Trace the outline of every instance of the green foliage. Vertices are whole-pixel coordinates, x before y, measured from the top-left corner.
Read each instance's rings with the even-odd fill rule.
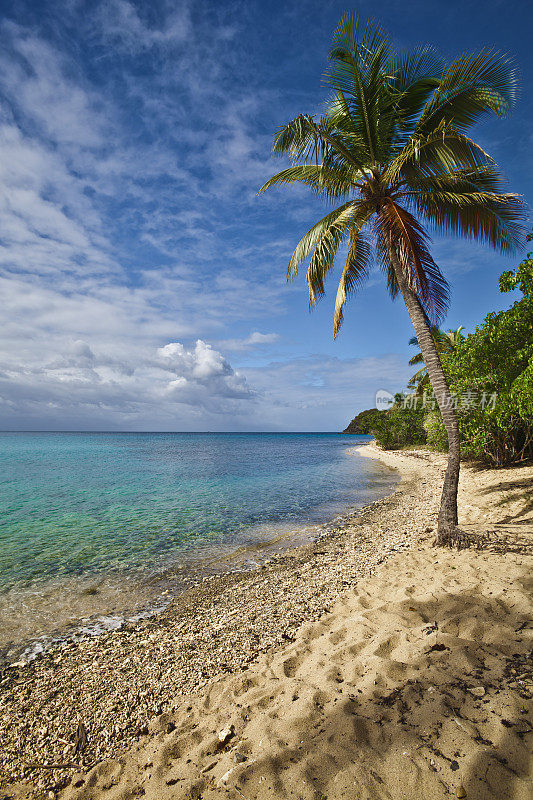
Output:
[[[504,293],[518,288],[526,298],[533,302],[533,253],[530,252],[515,271],[506,271],[500,276],[499,283],[500,291]],[[533,233],[527,236],[527,241],[533,241]]]
[[[376,421],[381,412],[375,408],[361,411],[355,418],[353,418],[343,433],[354,434],[354,435],[363,434],[367,435],[372,433]]]
[[[533,457],[533,254],[529,255],[514,272],[504,272],[500,279],[500,287],[503,292],[517,288],[524,294],[509,309],[488,315],[475,332],[467,336],[463,344],[444,359],[453,392],[463,397],[469,392],[496,396],[495,403],[485,408],[475,407],[459,407],[459,422],[464,456],[481,460],[496,466],[509,464]]]
[[[424,422],[425,410],[412,408],[403,406],[403,396],[400,402],[396,402],[393,407],[385,411],[377,412],[378,416],[374,418],[372,431],[378,444],[385,449],[396,449],[411,445],[422,445],[426,443],[426,432],[424,428]]]
[[[426,415],[423,422],[426,433],[428,446],[439,451],[446,452],[448,448],[448,439],[446,430],[444,426],[440,412],[436,410],[434,411],[429,411]]]
[[[464,335],[462,334],[463,326],[455,330],[442,331],[434,324],[431,328],[431,334],[439,356],[453,351],[464,339]],[[408,388],[412,389],[416,389],[416,394],[420,396],[425,392],[429,390],[431,386],[428,373],[424,363],[422,352],[418,352],[409,361],[409,365],[413,366],[421,364],[423,365],[411,378],[408,384]],[[409,340],[409,344],[413,346],[418,346],[418,341],[415,335]]]
[[[487,315],[483,323],[453,349],[441,355],[452,393],[457,397],[462,456],[496,466],[510,465],[533,457],[533,254],[528,254],[516,270],[503,272],[498,283],[502,292],[520,290],[523,296],[508,309]],[[439,450],[446,450],[447,437],[439,410],[427,412],[424,422],[428,445]]]

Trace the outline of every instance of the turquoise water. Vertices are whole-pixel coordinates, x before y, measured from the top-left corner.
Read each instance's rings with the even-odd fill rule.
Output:
[[[322,522],[348,504],[360,506],[389,492],[393,479],[384,466],[346,451],[369,438],[324,434],[1,433],[0,440],[0,597],[7,598],[4,610],[20,618],[19,600],[24,601],[34,613],[48,591],[47,614],[54,619],[53,604],[67,602],[61,588],[86,587],[88,582],[134,581],[137,586],[176,566],[182,571],[196,560],[248,546],[281,531]],[[81,612],[77,604],[72,616]]]

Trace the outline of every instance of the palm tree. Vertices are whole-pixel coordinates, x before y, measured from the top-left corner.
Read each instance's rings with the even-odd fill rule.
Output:
[[[463,326],[455,330],[442,331],[437,325],[431,325],[431,334],[440,358],[444,354],[451,353],[464,339],[464,335],[462,334]],[[408,388],[416,388],[416,394],[420,396],[425,392],[430,384],[429,376],[425,364],[411,378],[408,384]],[[418,352],[408,362],[411,367],[425,362],[422,352]],[[418,346],[418,341],[415,335],[409,341],[409,345]]]
[[[295,248],[288,266],[288,280],[297,274],[298,266],[310,257],[307,270],[310,308],[325,291],[324,278],[331,271],[340,245],[347,246],[347,257],[341,272],[334,312],[334,337],[338,334],[347,297],[361,286],[370,269],[372,253],[376,254],[393,298],[402,293],[448,433],[449,455],[439,514],[437,543],[448,544],[461,540],[457,527],[457,492],[460,464],[459,430],[452,400],[430,328],[446,315],[449,286],[430,253],[427,223],[439,230],[475,238],[507,253],[515,249],[521,239],[523,207],[518,196],[504,192],[502,179],[492,158],[465,134],[468,128],[487,112],[503,115],[512,107],[515,94],[514,72],[508,58],[492,50],[459,57],[447,65],[427,46],[404,54],[394,51],[387,36],[372,22],[360,37],[357,16],[345,15],[335,31],[326,79],[333,92],[320,116],[301,114],[276,132],[273,147],[274,155],[288,155],[292,165],[267,181],[260,192],[278,184],[304,183],[327,201],[344,201],[310,229]]]

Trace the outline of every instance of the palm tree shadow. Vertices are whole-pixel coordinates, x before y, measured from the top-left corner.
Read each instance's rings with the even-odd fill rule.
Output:
[[[375,652],[361,655],[356,644],[342,643],[332,651],[331,670],[326,681],[314,685],[314,709],[293,721],[291,741],[274,756],[256,760],[249,775],[239,786],[246,798],[260,797],[255,791],[255,776],[259,775],[282,796],[298,796],[299,800],[333,800],[340,797],[424,800],[446,796],[464,786],[468,800],[497,800],[527,796],[528,754],[524,739],[533,729],[524,711],[532,696],[522,675],[533,666],[524,633],[529,617],[499,600],[461,591],[426,602],[405,601],[394,606],[395,630],[405,632],[403,643],[396,632],[376,643]],[[426,629],[408,630],[414,614],[428,622]],[[525,569],[519,582],[532,584]],[[313,674],[305,679],[313,685]],[[286,714],[294,713],[289,703]],[[406,652],[413,655],[404,661]]]
[[[509,503],[520,503],[521,507],[517,513],[507,515],[501,522],[514,522],[520,524],[525,524],[529,523],[533,524],[532,520],[527,518],[533,511],[533,480],[530,478],[515,479],[499,483],[497,487],[487,487],[481,494],[488,495],[497,491],[499,492],[503,491],[507,493],[497,505],[504,506]]]
[[[497,505],[503,507],[509,504],[514,504],[513,513],[509,513],[496,522],[487,521],[460,525],[461,532],[470,545],[478,549],[502,553],[514,552],[523,554],[531,552],[533,541],[533,481],[531,477],[516,478],[506,481],[502,481],[495,485],[490,485],[479,491],[482,497],[505,493],[498,500]]]

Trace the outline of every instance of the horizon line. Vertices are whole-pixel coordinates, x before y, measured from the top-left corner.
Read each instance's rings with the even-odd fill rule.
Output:
[[[72,433],[87,434],[91,433],[112,434],[139,434],[143,433],[156,434],[208,434],[212,435],[219,434],[323,434],[334,434],[343,433],[343,431],[334,430],[282,431],[256,430],[245,431],[239,430],[209,431],[211,430],[186,431],[164,430],[106,430],[50,429],[0,429],[0,434],[5,433]],[[350,434],[353,435],[369,435],[367,434]]]

